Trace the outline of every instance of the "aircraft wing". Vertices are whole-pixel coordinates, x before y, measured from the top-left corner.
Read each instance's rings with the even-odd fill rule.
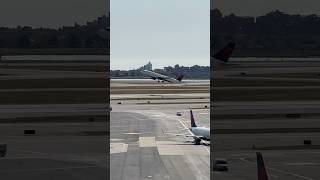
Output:
[[[150,77],[155,80],[157,79],[158,80],[164,81],[172,83],[178,83],[181,82],[173,78],[171,78],[165,75],[158,73],[157,73],[153,71],[146,70],[142,70],[141,73],[143,73],[145,75]]]
[[[205,137],[202,136],[190,135],[186,137],[193,137],[193,139],[194,139],[197,140],[195,139],[205,140]]]
[[[179,81],[175,79],[169,77],[162,80],[172,83],[179,83]]]
[[[169,78],[170,77],[157,73],[153,72],[153,73],[149,75],[152,77],[154,77],[161,80],[165,80]]]
[[[152,71],[146,70],[142,70],[141,73],[143,73],[143,74],[148,76],[152,78],[162,80],[169,79],[169,77],[162,74],[157,73]]]

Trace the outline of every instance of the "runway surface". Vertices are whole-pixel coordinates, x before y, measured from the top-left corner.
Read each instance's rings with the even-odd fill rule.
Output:
[[[45,60],[48,56],[41,56],[41,60],[36,62],[22,61],[14,59],[0,65],[0,92],[1,96],[0,107],[0,142],[7,144],[7,155],[0,158],[0,180],[31,179],[38,180],[46,179],[59,180],[76,180],[83,179],[104,180],[109,178],[109,160],[107,144],[108,127],[107,118],[109,106],[105,97],[96,92],[108,93],[108,86],[102,83],[105,78],[105,72],[95,72],[91,69],[104,69],[109,65],[103,61],[88,65],[91,61],[81,63],[73,61],[54,63]],[[34,130],[34,134],[28,134],[25,130]]]
[[[2,119],[10,118],[33,117],[46,117],[69,116],[92,115],[105,115],[108,107],[107,104],[37,104],[33,105],[0,105],[1,120]]]
[[[150,94],[137,94],[133,91],[128,94],[111,94],[111,104],[112,108],[110,129],[111,141],[111,157],[110,161],[111,165],[110,170],[112,180],[124,180],[128,179],[133,180],[149,179],[196,180],[206,180],[210,179],[210,147],[206,145],[197,146],[192,143],[192,138],[184,136],[186,133],[185,128],[189,127],[190,122],[189,109],[193,109],[196,120],[199,126],[210,126],[209,115],[209,92],[200,94],[186,93],[172,94],[172,90],[168,89],[167,92],[153,96]],[[126,82],[118,81],[116,86],[126,87]],[[175,116],[178,111],[182,113],[182,116]],[[181,134],[182,136],[176,136],[171,134]],[[184,86],[185,90],[192,87]],[[154,84],[155,87],[163,85]],[[173,84],[167,86],[176,87]],[[151,83],[149,86],[153,86],[151,79]],[[193,104],[189,102],[198,102]],[[112,89],[113,83],[110,84]]]
[[[317,91],[320,87],[318,75],[320,71],[320,63],[315,61],[311,62],[281,61],[231,61],[229,65],[217,67],[214,72],[214,90],[211,95],[213,100],[211,103],[213,133],[212,135],[214,139],[212,145],[213,151],[212,158],[227,158],[229,165],[229,171],[225,172],[211,171],[211,176],[216,180],[232,179],[239,180],[253,180],[257,179],[256,152],[262,152],[270,179],[293,180],[291,179],[304,180],[314,180],[320,177],[318,170],[320,166],[319,156],[320,140],[320,123],[319,119],[320,115],[320,97]],[[311,140],[311,145],[305,144],[305,140]]]
[[[73,71],[53,70],[38,70],[30,69],[32,70],[24,69],[8,69],[0,68],[0,73],[5,75],[0,76],[0,80],[7,80],[28,79],[51,79],[78,78],[98,78],[107,77],[105,76],[107,75],[103,76],[105,74],[101,72],[97,72]]]

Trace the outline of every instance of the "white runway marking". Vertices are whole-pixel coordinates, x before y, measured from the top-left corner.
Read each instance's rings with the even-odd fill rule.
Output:
[[[128,144],[122,143],[110,143],[110,154],[120,153],[124,153],[128,151]]]
[[[155,137],[139,137],[139,147],[156,147]]]
[[[114,141],[112,142],[117,141],[123,141],[125,139],[110,139],[110,142]]]
[[[124,133],[122,134],[131,135],[138,135],[142,133]]]
[[[208,147],[204,147],[205,149],[208,153],[210,156],[210,146]]]

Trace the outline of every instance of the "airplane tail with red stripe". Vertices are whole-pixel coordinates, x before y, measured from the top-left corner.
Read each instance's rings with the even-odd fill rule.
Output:
[[[257,166],[258,180],[268,180],[268,177],[265,165],[263,159],[262,154],[259,152],[256,153],[257,157]]]
[[[213,55],[214,58],[221,61],[226,62],[228,61],[234,49],[236,44],[234,42],[230,42],[226,45],[228,46],[226,46],[220,50],[220,51]]]
[[[176,75],[176,80],[180,81],[181,82],[184,76],[185,75],[181,74],[177,76]]]

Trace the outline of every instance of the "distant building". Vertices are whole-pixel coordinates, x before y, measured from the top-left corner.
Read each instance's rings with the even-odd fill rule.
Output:
[[[139,68],[138,70],[147,70],[152,71],[152,65],[150,61],[149,60],[148,64],[145,65]]]
[[[183,75],[187,79],[209,79],[210,77],[210,66],[202,66],[196,65],[189,67],[188,67],[176,65],[175,66],[171,66],[165,67],[162,69],[153,69],[154,72],[166,75],[170,77],[175,77],[178,75]],[[131,78],[150,78],[146,76],[139,72],[142,70],[152,70],[152,65],[149,61],[149,63],[135,70],[127,70],[129,71],[123,70],[124,71],[116,70],[111,70],[110,73],[111,78],[126,78],[124,79]]]
[[[237,50],[234,56],[300,56],[315,55],[320,56],[320,16],[314,14],[308,15],[290,14],[276,10],[257,17],[246,17],[236,16],[235,14],[223,15],[220,10],[216,9],[211,10],[211,31],[214,32],[210,39],[215,50],[219,49],[225,45],[225,43],[231,41],[236,42],[237,46]],[[311,50],[309,51],[301,51],[303,50]]]
[[[102,15],[104,16],[98,17],[97,25],[98,23],[99,28],[103,28],[103,29],[107,28],[109,23],[108,24],[108,19],[106,15]]]

